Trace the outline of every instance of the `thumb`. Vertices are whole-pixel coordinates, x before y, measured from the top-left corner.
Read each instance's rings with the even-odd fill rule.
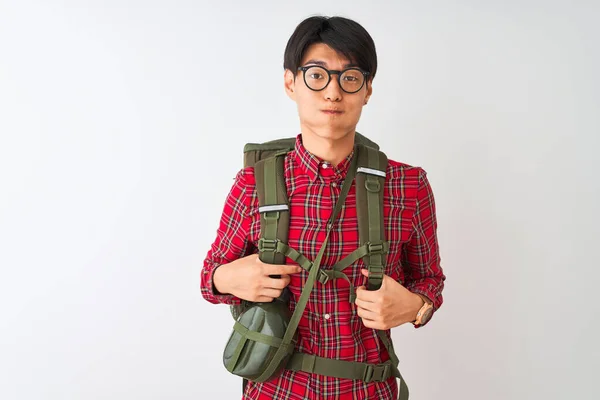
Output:
[[[363,284],[362,286],[356,287],[355,294],[356,292],[356,298],[362,300],[364,300],[364,297],[367,293],[366,287]]]
[[[387,275],[384,274],[383,276],[382,283],[379,289],[377,290],[381,290],[385,287],[389,284],[385,282],[388,281],[386,280],[393,279]],[[369,277],[369,273],[368,269],[364,268],[361,270],[362,275],[368,278]]]

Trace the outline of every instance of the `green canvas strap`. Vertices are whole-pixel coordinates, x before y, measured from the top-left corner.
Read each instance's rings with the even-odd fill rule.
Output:
[[[269,365],[257,380],[262,381],[268,379],[274,372],[286,355],[292,342],[299,323],[307,304],[318,274],[323,256],[335,221],[344,203],[355,175],[356,161],[356,157],[353,157],[352,168],[349,172],[349,176],[344,183],[340,196],[332,213],[327,223],[327,231],[325,239],[313,263],[301,294],[282,340],[282,344],[278,349]]]
[[[398,400],[409,400],[409,393],[407,385],[398,369],[391,360],[380,364],[373,364],[333,359],[320,357],[303,353],[294,353],[285,368],[294,371],[300,371],[339,378],[348,379],[362,380],[368,383],[373,382],[382,382],[393,376],[400,380]]]
[[[356,181],[357,214],[359,229],[359,236],[361,245],[369,244],[371,251],[364,256],[363,260],[369,272],[367,290],[377,290],[381,285],[383,279],[385,263],[385,235],[383,223],[383,194],[387,164],[387,158],[384,153],[372,148],[358,145],[358,167]]]
[[[399,400],[408,400],[409,396],[409,392],[408,387],[398,368],[399,360],[397,356],[393,347],[393,343],[390,338],[388,338],[385,332],[381,330],[377,330],[378,337],[383,343],[387,351],[390,358],[391,363],[393,370],[394,376],[399,379]]]
[[[281,345],[282,339],[278,338],[274,336],[267,335],[262,333],[250,330],[246,327],[240,323],[236,321],[234,325],[234,330],[238,332],[241,336],[253,341],[263,343],[268,345],[272,347],[277,347]]]
[[[360,243],[369,247],[363,259],[369,273],[367,284],[367,290],[378,290],[382,285],[386,262],[386,254],[389,250],[389,243],[385,241],[385,233],[383,209],[383,194],[388,160],[385,154],[373,148],[359,145],[356,187],[357,211]],[[398,368],[399,361],[394,349],[392,342],[382,330],[377,330],[378,336],[388,352],[395,376],[400,380],[399,391],[399,399],[407,400],[409,395],[408,388]]]
[[[285,255],[271,251],[277,241],[287,242],[288,238],[289,224],[289,208],[285,180],[283,172],[284,166],[285,153],[281,153],[263,160],[259,161],[255,165],[255,177],[257,193],[259,198],[259,210],[261,221],[261,229],[259,253],[259,257],[262,262],[272,264],[285,264]]]
[[[339,378],[363,380],[368,383],[373,382],[382,382],[395,375],[391,361],[380,364],[373,364],[320,357],[303,353],[294,353],[285,368],[294,371],[300,371]]]
[[[366,243],[361,246],[338,262],[332,268],[338,271],[341,271],[349,266],[353,264],[360,259],[366,256],[371,254],[375,254],[379,252],[387,253],[389,250],[389,242],[384,242],[381,244],[376,244]]]
[[[300,265],[304,269],[309,272],[312,265],[311,261],[295,249],[291,247],[286,243],[279,241],[275,241],[273,251],[280,253],[288,257],[292,260]],[[258,244],[259,249],[263,248],[264,249],[267,245],[266,241],[261,242],[262,238]],[[267,244],[271,247],[271,242]]]
[[[363,245],[345,257],[337,263],[329,270],[322,270],[318,280],[323,284],[326,284],[329,280],[336,279],[344,279],[349,283],[350,291],[349,302],[354,304],[356,297],[356,293],[355,289],[347,275],[341,271],[353,264],[361,258],[367,255],[380,251],[387,253],[389,249],[389,244],[385,242],[381,245],[372,246],[369,242]]]
[[[353,361],[349,361],[320,357],[303,353],[294,353],[286,365],[286,369],[294,371],[300,371],[339,378],[348,379],[362,380],[367,383],[374,382],[382,382],[393,376],[400,380],[398,388],[399,392],[398,400],[409,400],[409,391],[405,381],[393,360],[391,359],[383,363],[377,364],[372,364]]]

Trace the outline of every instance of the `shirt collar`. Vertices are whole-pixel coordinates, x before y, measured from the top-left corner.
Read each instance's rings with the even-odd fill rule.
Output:
[[[323,160],[306,150],[302,142],[302,135],[298,134],[296,138],[294,154],[295,160],[301,169],[309,178],[313,182],[320,177],[325,181],[336,180],[343,180],[346,175],[349,168],[354,151],[353,151],[343,160],[336,166]]]

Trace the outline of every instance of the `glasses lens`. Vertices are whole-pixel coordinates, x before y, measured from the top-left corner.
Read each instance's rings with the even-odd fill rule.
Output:
[[[362,86],[365,78],[361,71],[354,69],[350,69],[343,73],[340,78],[342,89],[350,93],[358,91]]]
[[[328,75],[326,70],[318,66],[314,66],[309,68],[305,73],[305,80],[308,87],[314,90],[321,90],[327,85],[328,81]]]

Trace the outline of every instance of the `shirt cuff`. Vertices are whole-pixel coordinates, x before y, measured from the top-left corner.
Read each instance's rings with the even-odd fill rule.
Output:
[[[222,304],[237,305],[241,304],[241,299],[233,295],[229,294],[222,294],[215,288],[213,278],[213,274],[220,265],[216,265],[214,268],[210,269],[205,268],[202,272],[201,283],[201,291],[204,298],[208,301],[214,304]]]

